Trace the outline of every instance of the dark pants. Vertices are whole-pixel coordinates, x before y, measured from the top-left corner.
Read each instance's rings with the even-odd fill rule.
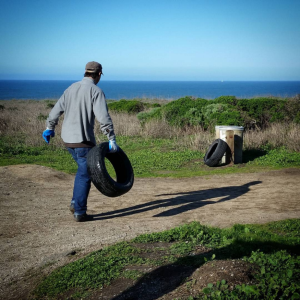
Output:
[[[67,149],[77,163],[78,167],[74,182],[73,197],[71,203],[74,207],[75,211],[74,215],[78,215],[85,214],[87,209],[87,200],[91,185],[91,180],[89,174],[88,176],[86,159],[88,152],[93,148],[67,148]]]

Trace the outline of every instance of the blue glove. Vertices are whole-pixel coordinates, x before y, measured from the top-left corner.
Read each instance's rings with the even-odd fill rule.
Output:
[[[50,137],[54,137],[55,135],[55,134],[54,130],[52,130],[46,129],[43,133],[42,135],[45,141],[49,144],[50,140]]]
[[[118,145],[117,145],[115,140],[109,140],[109,151],[110,153],[114,153],[118,151],[119,149]]]

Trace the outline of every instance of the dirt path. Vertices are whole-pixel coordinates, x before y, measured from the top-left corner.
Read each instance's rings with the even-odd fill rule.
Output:
[[[35,278],[34,274],[46,273],[58,266],[80,257],[89,252],[118,241],[128,240],[140,234],[165,230],[195,220],[204,224],[221,227],[227,227],[237,223],[261,223],[290,218],[300,218],[300,169],[288,169],[263,173],[247,174],[240,174],[182,179],[159,178],[151,179],[136,179],[134,186],[130,192],[118,198],[108,198],[102,195],[93,187],[90,194],[87,213],[94,215],[95,221],[83,223],[76,223],[68,209],[72,191],[74,177],[45,167],[32,165],[0,167],[0,203],[1,207],[0,230],[0,291],[1,299],[21,299],[20,295],[26,296],[27,291],[31,289]]]

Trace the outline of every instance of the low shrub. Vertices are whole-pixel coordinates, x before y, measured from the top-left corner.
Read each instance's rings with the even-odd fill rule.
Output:
[[[232,125],[243,126],[248,129],[265,129],[272,123],[278,123],[289,122],[300,123],[300,101],[294,98],[288,99],[263,98],[243,99],[238,99],[234,96],[222,96],[212,100],[208,100],[199,98],[185,97],[172,101],[156,110],[140,113],[137,118],[144,123],[154,118],[160,118],[164,117],[167,122],[171,125],[183,128],[191,126],[200,126],[206,130],[220,124],[225,125]]]
[[[296,98],[284,99],[267,98],[259,97],[261,98],[243,99],[237,99],[233,96],[221,96],[211,101],[214,103],[229,105],[229,107],[234,107],[234,111],[235,110],[240,112],[241,119],[237,120],[236,125],[242,125],[246,128],[267,128],[271,123],[290,122],[300,123],[300,102]],[[242,120],[243,124],[237,124]]]
[[[153,107],[160,107],[160,104],[156,103],[153,104],[139,101],[137,100],[129,100],[121,99],[121,100],[108,103],[108,109],[114,111],[119,112],[134,113],[138,113],[145,110],[145,109]]]
[[[242,117],[240,112],[237,110],[231,105],[219,103],[213,103],[207,105],[202,109],[204,120],[204,128],[206,129],[210,127],[210,126],[214,126],[219,124],[226,125],[235,125],[240,126],[244,125],[244,121]]]
[[[173,101],[166,105],[161,108],[160,114],[164,116],[167,122],[171,125],[180,127],[195,126],[200,126],[204,129],[207,129],[218,124],[229,125],[244,125],[243,117],[240,111],[236,109],[233,105],[199,98],[195,99],[191,97],[185,97],[177,100]],[[229,99],[230,101],[235,99],[235,97],[230,96],[230,98],[226,98],[225,95],[223,98],[219,97],[219,102],[221,99],[224,103]],[[147,120],[151,119],[151,115],[147,115],[148,119]]]
[[[134,100],[129,100],[129,101],[122,99],[123,100],[113,102],[108,104],[108,108],[113,111],[120,112],[133,113],[137,113],[144,110],[144,107],[142,103],[138,101]]]
[[[39,120],[42,121],[43,120],[47,120],[47,118],[48,116],[41,113],[37,116],[38,121]]]
[[[51,109],[56,105],[52,103],[47,103],[46,106],[46,108],[51,108]]]
[[[158,103],[155,103],[151,104],[147,103],[145,104],[150,106],[148,107],[157,108],[161,107],[162,106]]]
[[[203,125],[203,115],[201,111],[199,109],[195,108],[190,108],[185,114],[183,117],[182,121],[184,122],[184,125],[192,126]]]
[[[209,100],[199,98],[195,99],[191,97],[186,97],[173,101],[162,107],[162,113],[166,119],[169,124],[182,127],[192,125],[196,125],[195,122],[201,124],[202,120],[202,108],[209,103]]]
[[[56,100],[51,100],[50,99],[42,101],[46,104],[46,108],[50,108],[51,109],[55,106],[56,102]]]
[[[236,105],[237,104],[237,100],[235,96],[221,96],[219,97],[214,99],[214,102],[222,104]]]
[[[289,116],[288,122],[290,120],[294,122],[299,124],[300,122],[300,102],[298,98],[296,97],[299,96],[300,98],[300,94],[295,97],[287,100],[285,106],[286,115]]]
[[[147,122],[148,120],[155,119],[161,119],[161,108],[159,107],[154,107],[149,111],[141,112],[137,114],[137,119],[143,123]]]
[[[254,99],[241,99],[237,100],[236,107],[237,109],[246,113],[252,121],[257,126],[261,128],[266,128],[270,123],[283,121],[286,115],[287,118],[285,108],[286,100],[281,100],[265,98],[258,98]],[[248,123],[244,122],[244,127],[250,127]]]
[[[298,124],[300,124],[300,110],[296,115],[294,119],[294,122]]]

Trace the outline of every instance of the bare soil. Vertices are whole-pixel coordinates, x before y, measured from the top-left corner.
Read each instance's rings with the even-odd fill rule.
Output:
[[[46,167],[33,165],[18,165],[0,168],[0,225],[0,299],[27,299],[29,294],[41,277],[57,267],[79,258],[90,252],[119,241],[131,239],[141,234],[164,230],[193,221],[198,221],[202,224],[225,228],[234,224],[263,223],[292,218],[300,218],[300,169],[292,168],[261,173],[218,175],[180,179],[164,178],[154,178],[136,179],[133,188],[129,193],[117,198],[109,198],[102,195],[93,186],[90,193],[88,205],[88,213],[94,216],[94,222],[76,223],[68,209],[72,195],[74,176],[59,172]],[[246,282],[249,267],[242,262],[219,261],[214,265],[207,264],[196,270],[177,270],[175,265],[158,270],[161,279],[167,274],[182,274],[168,280],[167,284],[170,288],[163,293],[152,297],[151,299],[175,299],[178,291],[182,297],[189,296],[193,289],[183,291],[184,285],[178,284],[182,276],[191,280],[189,287],[193,287],[197,281],[199,288],[206,285],[208,275],[218,280],[227,272],[229,277]],[[129,280],[116,282],[102,295],[97,294],[97,299],[112,299],[135,283]],[[129,299],[139,299],[131,293]]]

